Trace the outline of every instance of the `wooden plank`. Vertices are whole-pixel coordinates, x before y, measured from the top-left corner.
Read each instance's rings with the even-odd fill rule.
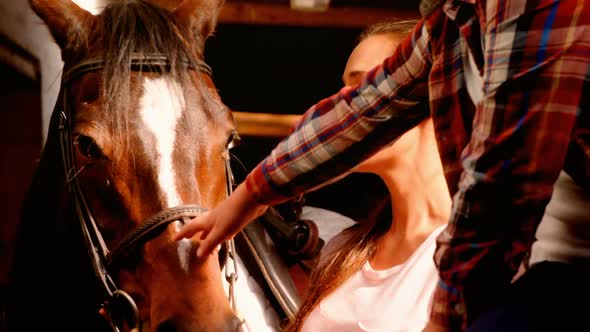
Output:
[[[387,19],[397,19],[401,20],[414,19],[418,19],[420,16],[417,10],[405,9],[361,8],[348,8],[334,7],[324,11],[307,11],[291,9],[288,5],[282,5],[262,3],[240,3],[226,2],[222,9],[219,18],[219,23],[236,24],[269,25],[279,25],[311,27],[356,28],[363,28],[371,24]]]
[[[286,137],[292,130],[292,129],[301,116],[294,114],[279,114],[261,113],[239,112],[235,111],[232,112],[236,123],[238,134],[242,136],[271,137]]]

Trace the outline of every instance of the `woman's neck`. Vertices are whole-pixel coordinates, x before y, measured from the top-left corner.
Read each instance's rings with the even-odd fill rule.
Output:
[[[440,161],[437,154],[430,151],[411,151],[408,155],[414,154],[419,158],[408,158],[397,162],[393,167],[384,168],[377,173],[384,182],[390,192],[392,209],[392,221],[390,229],[377,241],[377,249],[371,260],[372,268],[383,269],[403,263],[426,239],[434,230],[448,222],[451,209],[451,201]],[[433,158],[423,158],[434,154]]]
[[[385,173],[379,174],[390,192],[392,211],[392,225],[388,233],[410,240],[414,237],[419,237],[424,234],[429,234],[436,228],[448,222],[451,208],[451,201],[446,183],[442,172],[420,172],[421,165],[410,164],[406,171],[400,172],[395,169]]]

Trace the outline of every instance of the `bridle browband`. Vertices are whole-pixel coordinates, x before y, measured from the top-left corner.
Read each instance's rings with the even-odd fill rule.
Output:
[[[142,71],[147,72],[160,71],[163,69],[169,71],[171,68],[171,63],[166,56],[159,54],[132,54],[130,61],[130,69],[133,71]],[[105,60],[101,57],[93,57],[80,62],[69,69],[62,78],[62,87],[68,84],[73,80],[78,77],[89,72],[93,72],[104,69]],[[194,63],[186,60],[180,62],[187,68],[185,69],[194,70],[205,74],[208,76],[212,76],[212,70],[210,66],[203,61],[196,58]]]
[[[81,227],[83,237],[91,262],[94,274],[104,292],[105,300],[101,308],[101,313],[108,319],[113,331],[118,331],[121,326],[113,322],[113,316],[120,313],[115,312],[122,304],[131,316],[124,322],[134,328],[139,324],[139,317],[136,304],[130,295],[118,288],[110,274],[126,259],[128,254],[139,249],[146,243],[160,234],[171,223],[177,221],[185,222],[207,211],[204,207],[193,205],[182,205],[166,209],[149,218],[126,236],[111,250],[109,250],[92,215],[76,177],[76,166],[73,148],[72,126],[73,116],[68,98],[68,86],[75,79],[87,73],[94,72],[104,69],[105,63],[103,57],[95,57],[83,61],[70,68],[62,77],[61,96],[61,110],[59,126],[59,141],[68,189],[72,196],[75,212]],[[130,70],[148,72],[170,70],[171,64],[168,58],[161,54],[132,54],[130,64]],[[233,240],[229,240],[226,244],[225,257],[225,270],[226,278],[230,285],[230,303],[235,311],[235,299],[233,295],[233,289],[237,274],[236,263],[234,255],[235,251]],[[185,61],[181,63],[187,70],[195,70],[211,78],[211,68],[203,61],[197,59],[193,62]],[[233,188],[233,179],[229,163],[229,158],[226,158],[225,168],[228,196]]]

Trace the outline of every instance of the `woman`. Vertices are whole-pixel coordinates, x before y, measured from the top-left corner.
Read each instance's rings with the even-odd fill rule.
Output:
[[[354,168],[353,172],[374,173],[382,179],[390,194],[391,214],[388,221],[376,218],[369,222],[364,221],[346,229],[331,240],[323,251],[321,260],[312,274],[309,290],[296,319],[287,326],[286,331],[389,331],[421,331],[428,321],[430,302],[438,277],[433,258],[436,237],[448,222],[451,203],[435,139],[432,120],[428,118],[394,142]],[[360,41],[351,54],[343,75],[344,85],[353,86],[361,82],[366,72],[378,65],[393,52],[405,35],[415,25],[414,21],[404,22],[384,22],[368,28],[360,37]],[[181,231],[177,237],[189,237],[194,234],[187,225]],[[322,220],[314,219],[321,229]]]
[[[436,238],[448,221],[451,203],[436,144],[432,120],[428,119],[400,137],[397,141],[354,168],[353,172],[372,173],[381,178],[389,191],[391,202],[391,219],[385,221],[377,219],[357,224],[345,230],[330,241],[324,251],[318,265],[312,274],[309,291],[295,320],[287,327],[286,331],[389,331],[422,331],[429,319],[430,300],[439,276],[432,258],[436,243]],[[360,42],[352,52],[343,75],[344,85],[353,86],[359,83],[367,72],[388,57],[415,22],[385,22],[370,27],[361,35]]]

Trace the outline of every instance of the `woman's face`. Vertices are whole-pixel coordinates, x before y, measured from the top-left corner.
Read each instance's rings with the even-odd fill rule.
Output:
[[[396,48],[402,40],[402,36],[391,33],[381,33],[369,36],[359,43],[352,52],[349,58],[342,76],[343,83],[347,86],[355,86],[362,82],[367,72],[379,65],[387,58],[393,54]],[[357,172],[363,172],[374,173],[393,166],[397,159],[403,157],[404,152],[416,143],[415,127],[403,135],[391,145],[384,148],[375,155],[356,166],[353,170]]]

